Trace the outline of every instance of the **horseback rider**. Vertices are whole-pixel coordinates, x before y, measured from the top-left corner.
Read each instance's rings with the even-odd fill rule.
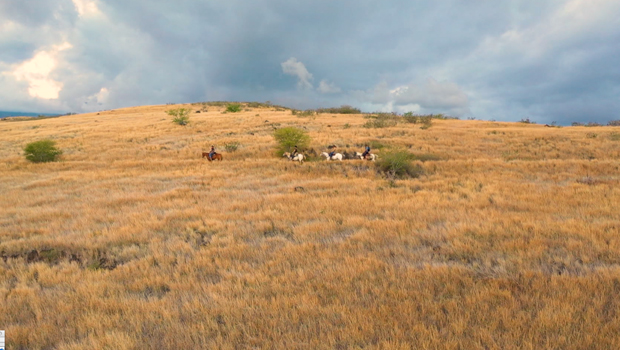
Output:
[[[216,152],[214,147],[212,144],[211,149],[209,153],[209,159],[212,160],[213,158],[213,154],[214,156]]]
[[[292,159],[296,157],[298,153],[298,149],[296,145],[291,153],[290,158]]]
[[[365,159],[370,153],[370,148],[368,144],[366,144],[365,149],[365,150],[362,155],[362,158]]]
[[[336,152],[335,149],[335,147],[328,155],[330,159],[334,156]]]

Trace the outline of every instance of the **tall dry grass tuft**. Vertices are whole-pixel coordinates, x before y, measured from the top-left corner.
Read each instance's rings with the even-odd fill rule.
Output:
[[[378,128],[364,128],[367,121],[361,114],[318,113],[311,118],[300,118],[283,109],[260,104],[246,104],[241,112],[225,114],[226,102],[191,114],[191,123],[182,128],[170,122],[165,110],[192,106],[149,106],[31,121],[0,122],[0,328],[6,329],[8,349],[194,348],[425,349],[614,349],[620,347],[620,279],[619,148],[605,127],[547,128],[534,124],[447,120],[433,120],[431,129],[409,122]],[[320,153],[334,144],[339,152],[361,151],[367,142],[380,157],[399,149],[413,154],[410,163],[424,168],[422,176],[389,181],[369,161],[309,162],[300,165],[274,156],[274,129],[297,127],[312,137],[309,147]],[[33,139],[52,139],[64,153],[61,162],[33,164],[23,158],[23,146]],[[209,163],[200,157],[212,145],[225,154],[223,162]],[[230,144],[241,145],[234,153],[225,151]]]

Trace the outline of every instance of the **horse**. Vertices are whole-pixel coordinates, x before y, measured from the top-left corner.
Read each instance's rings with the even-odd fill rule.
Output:
[[[378,159],[378,157],[376,154],[370,153],[366,155],[365,159],[372,161],[374,161]],[[355,153],[355,157],[363,160],[364,159],[363,154],[364,153],[356,152]]]
[[[218,153],[214,153],[214,154],[210,159],[209,154],[209,152],[202,152],[202,158],[204,158],[206,157],[209,161],[216,160],[222,161],[223,159],[222,155]]]
[[[302,164],[304,159],[305,159],[304,155],[300,153],[298,153],[293,157],[292,158],[290,152],[285,152],[283,155],[283,157],[285,157],[293,161],[299,161],[301,165]]]
[[[327,161],[332,160],[337,160],[342,161],[343,159],[343,155],[340,153],[336,153],[332,156],[330,157],[328,153],[322,151],[321,156],[326,157],[326,159]]]

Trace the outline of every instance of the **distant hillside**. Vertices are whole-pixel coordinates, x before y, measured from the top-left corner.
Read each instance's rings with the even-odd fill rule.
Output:
[[[36,117],[41,115],[46,116],[57,116],[61,114],[57,113],[55,114],[45,113],[36,113],[18,112],[4,111],[0,111],[0,119],[2,118],[18,116],[21,116]]]

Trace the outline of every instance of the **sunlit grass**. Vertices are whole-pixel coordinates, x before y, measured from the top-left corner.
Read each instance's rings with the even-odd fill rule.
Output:
[[[309,349],[614,349],[620,347],[620,257],[619,168],[620,148],[607,127],[546,128],[537,125],[475,121],[433,120],[431,128],[421,129],[419,124],[401,123],[383,128],[365,128],[363,115],[322,114],[300,119],[289,111],[246,107],[239,113],[224,113],[225,105],[191,115],[191,123],[181,128],[164,112],[172,106],[150,106],[24,122],[0,122],[0,324],[7,332],[7,349],[101,349],[105,348],[148,349],[240,348]],[[320,152],[335,144],[339,151],[361,151],[367,142],[378,155],[405,149],[425,172],[419,178],[394,180],[379,173],[372,162],[351,159],[340,163],[317,161],[298,164],[274,156],[274,128],[301,127],[313,138],[310,147]],[[32,164],[23,157],[23,145],[41,139],[52,139],[63,153],[60,163]],[[225,161],[210,163],[200,157],[214,144]],[[225,151],[229,144],[236,144],[235,152]]]

